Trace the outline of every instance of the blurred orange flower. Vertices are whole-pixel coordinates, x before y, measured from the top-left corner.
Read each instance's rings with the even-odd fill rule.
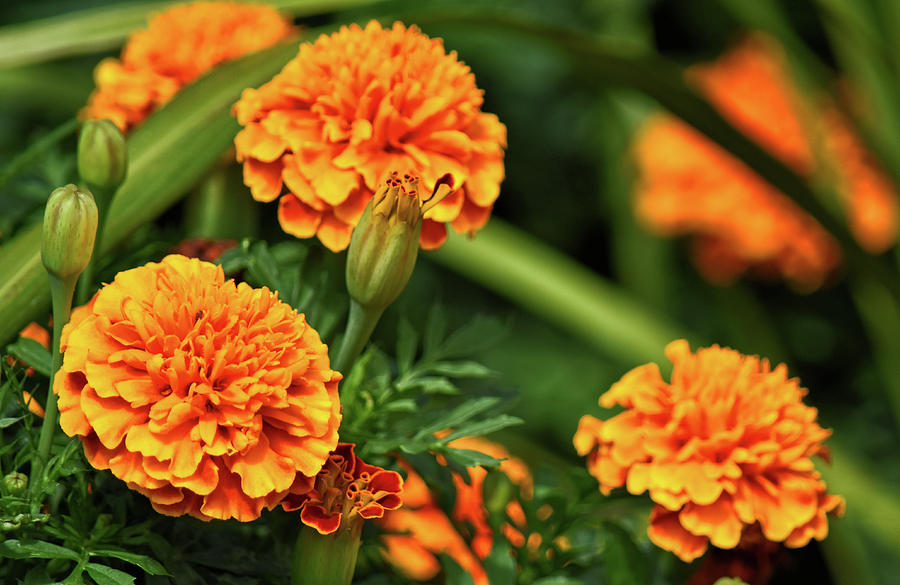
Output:
[[[353,522],[357,516],[361,519],[383,518],[385,511],[398,509],[402,504],[403,480],[399,473],[367,464],[355,455],[353,443],[339,443],[315,479],[313,488],[307,494],[287,496],[281,506],[287,511],[301,509],[301,521],[306,525],[316,529],[320,534],[332,534],[344,523]]]
[[[424,192],[433,192],[437,179],[449,172],[457,189],[426,214],[420,239],[423,249],[437,248],[446,238],[446,221],[458,232],[472,234],[486,224],[504,176],[503,160],[507,129],[494,115],[481,112],[483,97],[469,68],[458,60],[454,51],[447,55],[440,39],[432,39],[397,22],[386,31],[374,20],[363,29],[355,24],[301,46],[299,54],[271,81],[258,89],[246,89],[234,110],[242,129],[235,139],[237,160],[244,163],[244,179],[256,200],[268,202],[280,197],[278,215],[283,230],[301,239],[316,236],[332,251],[346,249],[351,233],[378,184],[391,169],[420,175]]]
[[[258,518],[263,508],[274,508],[287,494],[307,492],[337,443],[341,411],[336,387],[342,375],[330,369],[326,347],[302,316],[266,288],[257,289],[225,279],[220,266],[172,254],[161,261],[119,273],[112,283],[102,288],[88,305],[76,309],[63,332],[64,361],[53,388],[59,396],[60,426],[69,435],[81,438],[88,461],[97,469],[109,469],[132,488],[147,496],[157,511],[171,515],[189,514],[204,520],[234,518],[244,522]]]
[[[694,234],[694,257],[700,271],[712,282],[728,283],[747,270],[786,279],[797,287],[809,290],[818,287],[840,263],[840,250],[836,241],[809,215],[744,164],[689,125],[667,114],[650,117],[636,137],[634,152],[640,174],[635,196],[636,215],[650,228],[663,236]],[[851,230],[862,246],[873,253],[882,252],[895,242],[898,228],[898,204],[896,192],[834,105],[823,99],[808,113],[786,71],[785,59],[776,43],[761,35],[755,35],[711,64],[692,67],[687,77],[726,119],[802,176],[811,176],[817,158],[802,121],[804,115],[817,117],[822,129],[822,148],[834,165],[835,185],[847,209]]]
[[[292,35],[294,30],[290,22],[269,6],[228,2],[197,2],[174,6],[154,16],[146,29],[132,34],[123,50],[121,59],[109,58],[102,61],[95,70],[96,88],[81,114],[86,119],[110,118],[124,133],[140,124],[147,116],[170,100],[182,87],[221,63],[270,46]]]
[[[483,483],[488,471],[480,467],[467,468],[470,478],[469,485],[457,474],[453,475],[456,497],[453,513],[453,521],[466,524],[472,529],[469,534],[461,534],[450,519],[441,509],[421,477],[404,463],[408,475],[404,485],[404,507],[385,516],[379,523],[386,534],[382,537],[387,560],[411,580],[426,581],[436,576],[442,570],[437,555],[445,553],[469,574],[476,585],[490,585],[481,561],[489,555],[493,545],[493,535],[483,497]],[[520,489],[524,497],[531,498],[533,486],[530,470],[520,459],[513,457],[500,445],[481,438],[469,437],[454,440],[450,444],[453,448],[475,450],[501,460],[500,469]],[[518,528],[525,528],[525,515],[518,501],[510,501],[505,512]],[[508,523],[503,526],[504,535],[517,547],[525,544],[525,538],[517,528]]]
[[[591,416],[583,416],[573,441],[579,454],[588,456],[587,469],[597,479],[604,494],[624,485],[634,495],[648,491],[656,506],[652,511],[648,533],[653,542],[688,562],[704,554],[709,543],[723,550],[738,546],[744,531],[758,522],[765,539],[800,548],[814,538],[821,540],[828,534],[826,512],[843,513],[844,499],[826,493],[826,487],[810,460],[812,455],[827,457],[827,449],[820,443],[831,434],[816,423],[817,410],[801,403],[806,392],[795,379],[788,379],[784,364],[772,370],[767,361],[714,345],[692,354],[687,342],[679,339],[665,349],[674,366],[670,383],[664,382],[655,363],[634,368],[600,398],[601,407],[623,406],[625,411],[603,422]]]

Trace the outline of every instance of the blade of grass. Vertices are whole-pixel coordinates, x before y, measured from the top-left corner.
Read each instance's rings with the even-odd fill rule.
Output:
[[[101,52],[120,46],[131,32],[146,25],[149,15],[179,2],[157,0],[153,1],[120,4],[86,9],[38,20],[0,28],[0,68],[10,67],[42,62],[56,58]],[[371,3],[375,0],[266,0],[266,4],[273,6],[292,16],[300,17],[336,11],[347,8]]]

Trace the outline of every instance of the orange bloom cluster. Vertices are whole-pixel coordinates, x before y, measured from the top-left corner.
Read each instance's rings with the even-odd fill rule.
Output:
[[[256,200],[270,202],[281,196],[277,215],[284,231],[302,239],[316,236],[334,252],[347,247],[352,230],[380,182],[391,169],[421,176],[424,191],[432,193],[440,176],[450,172],[456,190],[426,214],[420,239],[423,249],[437,248],[446,238],[446,221],[459,233],[473,233],[486,224],[504,176],[505,127],[494,115],[481,112],[483,97],[470,70],[452,52],[447,55],[440,39],[432,39],[397,22],[389,31],[373,20],[363,29],[355,24],[301,46],[299,54],[271,81],[258,89],[246,89],[234,110],[243,129],[235,139],[237,160],[244,163],[244,179]]]
[[[634,149],[641,176],[636,192],[635,205],[640,220],[661,235],[695,234],[695,260],[702,273],[713,282],[728,283],[748,269],[764,275],[785,278],[794,285],[807,290],[817,288],[840,263],[840,246],[812,217],[741,162],[693,128],[668,114],[651,117],[637,136]],[[815,166],[815,152],[802,122],[805,107],[787,74],[782,53],[772,41],[756,35],[711,64],[690,69],[688,77],[725,118],[800,175],[811,176]],[[822,146],[834,168],[836,187],[847,209],[851,230],[862,246],[874,253],[885,251],[896,240],[898,225],[898,196],[851,129],[848,122],[831,103],[822,101],[809,114],[817,117],[822,129]]]
[[[483,483],[488,471],[480,467],[467,468],[470,478],[469,485],[456,473],[453,478],[457,496],[452,515],[455,522],[467,524],[471,529],[470,534],[461,534],[435,500],[423,479],[405,464],[408,475],[404,487],[404,508],[388,515],[379,523],[386,533],[382,538],[386,550],[385,557],[408,578],[419,581],[429,581],[441,571],[441,565],[436,555],[446,554],[467,571],[476,585],[489,585],[487,574],[480,561],[489,555],[493,544],[493,536],[483,498]],[[479,438],[471,437],[454,440],[450,444],[453,448],[474,450],[502,460],[499,468],[514,484],[518,485],[525,497],[530,497],[533,487],[531,474],[524,462],[511,456],[501,445]],[[506,510],[508,516],[520,529],[525,527],[525,516],[520,504],[511,500]],[[504,534],[514,546],[523,546],[526,537],[510,523],[503,527]]]
[[[110,119],[124,132],[140,124],[146,117],[166,103],[184,86],[221,63],[270,46],[292,35],[294,30],[290,22],[271,7],[233,2],[196,2],[172,7],[152,17],[147,29],[134,33],[127,42],[120,59],[109,58],[102,61],[95,70],[96,88],[81,115],[88,119]]]
[[[330,369],[326,347],[302,316],[266,288],[257,289],[225,279],[220,266],[172,254],[161,261],[119,273],[114,282],[102,288],[88,305],[75,310],[61,337],[64,361],[53,388],[59,396],[60,425],[67,434],[81,438],[88,461],[98,469],[107,469],[149,498],[157,511],[171,515],[189,514],[204,520],[235,518],[243,522],[257,518],[263,508],[273,509],[287,494],[307,491],[337,443],[341,411],[336,387],[342,375]]]
[[[738,546],[745,529],[758,523],[766,539],[799,548],[814,538],[821,540],[828,534],[826,512],[842,512],[844,499],[828,494],[810,456],[828,456],[821,442],[831,434],[816,423],[817,410],[801,403],[806,392],[795,379],[788,379],[784,364],[772,370],[767,361],[716,346],[691,352],[687,342],[679,339],[665,349],[674,366],[670,383],[664,382],[655,363],[634,368],[600,398],[600,405],[609,408],[619,404],[626,410],[604,422],[590,416],[583,417],[573,440],[579,454],[588,456],[588,470],[597,479],[603,494],[623,485],[634,495],[648,491],[656,505],[650,517],[649,536],[653,542],[688,562],[704,554],[709,543],[724,550]]]
[[[301,521],[324,535],[334,533],[344,523],[353,522],[355,517],[363,519],[382,518],[386,510],[397,510],[402,504],[403,480],[399,473],[367,464],[357,457],[354,452],[355,444],[340,442],[315,479],[312,490],[302,495],[289,495],[281,504],[286,511],[301,509]]]

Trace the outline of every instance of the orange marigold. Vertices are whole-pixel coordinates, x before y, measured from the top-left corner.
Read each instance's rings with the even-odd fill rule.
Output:
[[[466,534],[461,534],[450,519],[441,509],[422,478],[407,465],[403,465],[408,474],[404,487],[404,508],[385,516],[379,523],[386,534],[382,536],[387,560],[408,578],[419,581],[429,581],[441,571],[441,565],[436,555],[446,554],[465,570],[477,585],[490,585],[481,561],[489,555],[493,545],[493,535],[483,497],[483,483],[488,471],[480,467],[467,468],[471,480],[468,484],[457,474],[453,475],[456,498],[452,515],[455,522],[467,525],[472,530]],[[475,450],[501,460],[500,469],[514,484],[519,485],[524,497],[531,497],[533,486],[531,473],[525,463],[514,457],[502,446],[481,438],[470,437],[453,440],[450,444],[453,448]],[[518,501],[511,501],[507,506],[506,513],[518,528],[525,528],[525,515]],[[503,526],[504,534],[514,546],[522,546],[526,539],[517,528],[508,523]]]
[[[294,30],[290,22],[269,6],[229,2],[197,2],[172,7],[154,16],[146,29],[132,34],[123,50],[121,59],[107,58],[98,65],[94,74],[97,87],[81,115],[88,119],[109,118],[124,132],[140,124],[146,117],[166,103],[184,86],[221,63],[270,46],[292,35]]]
[[[399,473],[367,464],[355,455],[353,443],[339,443],[315,479],[313,488],[307,494],[287,496],[281,506],[288,511],[301,509],[301,521],[324,535],[334,533],[341,525],[363,519],[383,518],[385,511],[398,509],[402,504],[403,480]]]
[[[828,494],[810,456],[828,456],[821,442],[831,434],[816,423],[817,410],[801,403],[806,392],[795,379],[788,379],[785,365],[771,369],[767,361],[714,345],[692,354],[687,342],[679,339],[665,349],[674,366],[670,383],[664,382],[655,363],[634,368],[599,399],[603,407],[623,406],[625,411],[603,422],[589,415],[582,418],[573,441],[579,454],[588,456],[587,469],[597,479],[603,494],[623,485],[634,495],[648,491],[656,506],[652,511],[648,533],[652,541],[688,562],[704,554],[709,543],[721,549],[736,548],[746,528],[758,523],[766,539],[796,548],[827,535],[826,512],[842,512],[844,499]]]
[[[660,235],[695,234],[694,260],[703,274],[713,282],[728,283],[749,269],[762,274],[784,278],[796,286],[809,290],[818,287],[840,263],[840,248],[834,239],[807,213],[725,150],[685,123],[667,114],[650,117],[637,135],[634,150],[641,177],[634,196],[637,216]],[[756,34],[712,64],[690,68],[688,78],[730,122],[802,176],[809,176],[815,168],[814,149],[801,122],[804,105],[786,71],[783,55],[775,42]],[[823,131],[822,145],[833,163],[836,186],[847,209],[852,232],[863,247],[877,254],[894,244],[898,228],[898,204],[896,192],[834,105],[824,99],[814,106]]]
[[[243,522],[257,518],[263,508],[274,508],[287,494],[307,492],[337,443],[341,411],[336,389],[341,375],[329,368],[327,348],[303,317],[266,288],[257,289],[225,279],[220,266],[171,254],[161,261],[119,273],[113,283],[102,288],[88,305],[76,309],[62,336],[64,361],[53,388],[59,396],[60,424],[65,433],[81,438],[88,461],[97,469],[106,469],[149,498],[157,511],[171,515],[189,514],[205,520],[235,518]]]
[[[391,170],[414,173],[422,178],[423,191],[432,192],[442,174],[451,173],[456,190],[426,214],[420,238],[423,249],[437,248],[446,238],[446,221],[458,232],[472,234],[486,224],[504,176],[503,158],[507,131],[495,115],[481,112],[483,97],[469,68],[457,59],[455,52],[447,54],[440,39],[430,39],[415,28],[396,23],[387,31],[373,20],[363,29],[355,24],[301,46],[298,56],[271,81],[258,89],[245,90],[234,111],[243,128],[235,138],[237,160],[244,163],[244,179],[256,200],[268,202],[280,197],[278,215],[283,230],[301,239],[316,236],[329,248],[336,251],[347,248],[351,232],[382,178]]]

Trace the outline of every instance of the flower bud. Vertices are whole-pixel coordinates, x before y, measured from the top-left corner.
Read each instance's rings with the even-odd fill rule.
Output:
[[[24,494],[28,485],[28,476],[19,472],[12,472],[3,477],[4,486],[11,495],[18,496]]]
[[[98,211],[92,195],[89,191],[81,190],[71,184],[57,189],[50,195],[45,209],[43,225],[41,254],[43,263],[48,273],[61,279],[75,278],[85,269],[92,255],[98,223]]]
[[[423,215],[452,190],[451,180],[448,174],[439,179],[431,196],[424,202],[420,199],[418,191],[418,178],[408,174],[401,176],[395,171],[386,180],[370,201],[353,233],[348,251],[346,270],[347,285],[351,298],[364,308],[374,310],[383,310],[399,296],[411,276],[417,257]]]
[[[77,158],[78,170],[81,178],[90,188],[112,192],[118,188],[125,178],[127,167],[127,151],[124,137],[115,124],[106,118],[101,120],[90,120],[84,123],[82,127],[77,150]]]

